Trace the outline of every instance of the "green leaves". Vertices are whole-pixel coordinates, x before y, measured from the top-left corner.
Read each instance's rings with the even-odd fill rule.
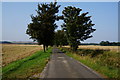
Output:
[[[28,29],[26,31],[26,35],[27,33],[30,37],[32,39],[38,42],[38,44],[43,44],[45,46],[51,45],[53,43],[54,35],[54,30],[55,30],[57,26],[55,22],[55,21],[59,19],[56,18],[59,17],[55,14],[58,13],[60,5],[57,5],[56,1],[55,3],[50,2],[52,3],[48,4],[44,3],[42,4],[38,4],[38,9],[36,10],[37,14],[36,16],[31,15],[32,23],[28,24]],[[44,50],[45,52],[45,48],[44,46]]]
[[[52,2],[49,4],[45,4],[47,3],[42,4],[38,4],[38,9],[36,10],[37,14],[36,16],[31,15],[32,21],[33,22],[28,25],[28,28],[26,32],[30,37],[31,39],[36,40],[39,44],[43,44],[44,46],[53,45],[53,38],[57,39],[56,36],[54,37],[54,31],[57,27],[56,23],[55,22],[56,20],[60,20],[60,19],[64,20],[64,22],[62,26],[62,27],[65,32],[65,33],[61,34],[57,33],[56,33],[59,37],[62,36],[64,36],[64,34],[67,36],[67,40],[66,42],[68,41],[70,45],[73,49],[75,52],[77,49],[78,45],[80,42],[92,37],[91,33],[95,31],[97,29],[93,29],[92,26],[94,26],[94,24],[92,24],[91,18],[90,20],[91,16],[87,16],[88,12],[84,13],[81,14],[82,9],[70,6],[66,7],[65,8],[62,12],[64,14],[61,16],[59,16],[55,13],[58,13],[60,5],[57,5],[57,2],[52,3]],[[59,44],[63,44],[62,41],[65,41],[61,39],[63,38],[64,37],[60,38],[59,43]],[[58,42],[56,43],[54,44],[57,44]]]
[[[79,43],[81,42],[79,41],[83,41],[87,39],[92,37],[92,35],[89,35],[97,29],[94,29],[91,27],[95,25],[91,23],[93,22],[90,20],[91,16],[87,16],[88,12],[80,14],[80,11],[82,11],[82,9],[70,6],[67,7],[65,7],[65,8],[62,13],[63,13],[64,20],[64,24],[62,26],[63,30],[64,30],[66,31],[67,39],[73,51],[76,51]]]
[[[68,45],[67,39],[65,33],[65,31],[61,30],[57,30],[59,31],[55,32],[54,44],[58,46],[61,45],[59,46]]]

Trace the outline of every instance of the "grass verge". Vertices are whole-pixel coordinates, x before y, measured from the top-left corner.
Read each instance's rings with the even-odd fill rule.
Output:
[[[65,54],[81,62],[91,68],[99,73],[104,75],[104,77],[113,78],[118,78],[120,77],[118,73],[120,65],[119,59],[118,55],[119,57],[119,52],[114,52],[102,50],[94,50],[84,49],[80,49],[75,53],[71,52],[69,49],[63,48],[61,50],[67,53]]]
[[[3,79],[8,78],[28,78],[33,75],[37,73],[41,73],[48,61],[52,52],[52,48],[50,48],[44,53],[43,51],[39,51],[34,54],[33,55],[20,60],[18,60],[9,64],[6,66],[2,68],[2,71]]]

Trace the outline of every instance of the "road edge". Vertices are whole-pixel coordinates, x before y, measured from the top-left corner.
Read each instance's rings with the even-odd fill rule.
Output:
[[[81,62],[69,56],[67,57],[70,57],[70,59],[72,59],[76,61],[84,67],[90,71],[97,76],[103,80],[105,79],[102,79],[106,77],[102,77],[104,76],[100,74],[96,71],[86,65]],[[63,55],[65,55],[68,56],[65,54]]]

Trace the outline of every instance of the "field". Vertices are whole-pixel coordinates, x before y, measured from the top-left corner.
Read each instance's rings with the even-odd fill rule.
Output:
[[[4,44],[2,45],[2,49],[3,69],[3,78],[26,78],[30,77],[35,74],[41,73],[41,72],[44,68],[48,61],[49,61],[51,53],[52,53],[52,48],[49,48],[47,52],[45,53],[43,52],[42,47],[43,46],[33,45],[27,45],[9,44]],[[113,78],[117,78],[120,77],[118,74],[118,70],[120,66],[119,58],[118,57],[120,53],[118,51],[118,46],[95,46],[91,45],[93,46],[79,46],[78,51],[76,53],[72,52],[69,48],[69,46],[65,46],[60,48],[64,53],[65,51],[67,55],[74,58],[75,59],[81,62],[89,67],[93,69],[104,76],[105,77]]]
[[[33,54],[38,51],[42,50],[42,46],[34,45],[28,45],[14,44],[2,44],[2,66],[4,66],[12,62],[17,60],[22,59]]]
[[[118,52],[119,51],[119,47],[117,46],[104,46],[92,45],[81,45],[81,47],[80,45],[78,49],[95,49],[93,50],[98,49],[107,50],[114,51]],[[69,46],[65,46],[63,47],[68,47],[69,49]]]
[[[100,49],[113,51],[117,51],[118,53],[118,46],[98,46],[90,45],[92,46],[88,45],[90,46],[79,46],[79,49]]]
[[[29,45],[13,44],[3,44],[2,47],[2,63],[3,61],[2,67],[3,65],[2,70],[2,75],[3,79],[6,78],[6,79],[13,78],[28,78],[36,74],[41,73],[44,68],[49,60],[50,58],[50,56],[52,52],[51,53],[52,49],[52,48],[49,47],[49,48],[44,54],[42,46],[40,45],[41,46],[37,45]]]

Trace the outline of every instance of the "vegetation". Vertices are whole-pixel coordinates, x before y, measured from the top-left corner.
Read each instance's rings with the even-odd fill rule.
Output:
[[[3,72],[2,70],[3,78],[3,79],[8,78],[6,79],[11,78],[28,78],[33,75],[37,73],[43,72],[42,71],[48,61],[49,60],[51,51],[52,51],[50,47],[47,52],[43,54],[43,51],[39,51],[34,54],[33,55],[23,59],[15,61],[16,62],[11,62],[13,63],[6,65],[8,66],[3,67]]]
[[[91,33],[92,33],[97,29],[93,29],[93,26],[96,24],[93,24],[90,18],[91,18],[91,16],[87,16],[88,14],[88,12],[80,14],[80,13],[82,10],[82,9],[70,6],[66,7],[65,8],[62,12],[63,14],[62,16],[58,16],[57,14],[59,10],[60,5],[57,5],[57,2],[52,3],[52,2],[48,4],[44,3],[42,4],[38,4],[38,6],[37,11],[36,9],[37,15],[35,16],[31,15],[32,22],[29,25],[28,23],[28,28],[26,31],[26,35],[27,33],[30,37],[30,39],[34,39],[33,40],[38,42],[39,45],[43,44],[44,52],[42,51],[37,51],[41,49],[40,47],[33,47],[29,48],[25,46],[23,47],[9,46],[9,48],[8,48],[5,46],[3,46],[3,65],[4,65],[2,73],[3,73],[3,78],[28,78],[33,75],[41,72],[45,66],[49,59],[51,54],[51,48],[46,52],[45,52],[49,45],[53,45],[54,44],[58,46],[59,44],[60,46],[69,44],[71,48],[72,49],[66,48],[61,48],[62,51],[67,53],[67,55],[76,59],[83,63],[92,68],[100,73],[101,73],[108,77],[113,78],[120,78],[119,74],[118,76],[118,72],[120,65],[119,59],[118,57],[120,52],[116,52],[108,50],[102,49],[81,49],[77,50],[79,46],[80,42],[92,37]],[[58,30],[56,33],[55,30],[57,27],[55,21],[60,19],[64,20],[64,24],[62,26],[63,30]],[[103,41],[100,44],[101,45],[104,46],[115,46],[115,45],[119,46],[120,45],[119,41],[118,43],[106,41],[107,42]],[[6,42],[0,42],[2,43],[13,44],[10,42],[4,41]],[[27,44],[31,44],[29,43],[24,43]],[[88,45],[90,44],[86,44],[84,45]],[[94,45],[100,45],[99,44],[97,44]],[[74,50],[74,54],[73,52]]]
[[[36,52],[42,50],[42,46],[34,45],[22,45],[18,44],[20,45],[16,44],[2,44],[2,66],[5,66],[10,63],[17,60],[24,58],[28,56],[30,56]]]
[[[42,4],[38,4],[38,10],[36,10],[37,14],[36,16],[31,15],[33,16],[31,16],[32,20],[32,24],[31,22],[28,26],[28,28],[26,32],[30,37],[32,40],[33,38],[33,40],[38,42],[38,44],[43,44],[44,50],[45,53],[45,48],[49,46],[47,45],[52,45],[54,38],[54,31],[57,27],[56,23],[54,22],[57,20],[59,20],[57,15],[55,14],[58,13],[60,5],[57,5],[57,2],[53,3],[52,2],[49,4],[44,3]]]
[[[0,41],[0,43],[5,44],[11,44],[13,42],[5,41]]]
[[[93,23],[92,25],[91,16],[87,16],[88,12],[80,14],[80,13],[82,10],[82,9],[70,6],[66,7],[65,8],[62,12],[64,14],[61,16],[57,16],[56,13],[58,13],[60,5],[57,5],[57,2],[52,3],[52,2],[49,4],[44,3],[42,4],[38,4],[38,10],[36,10],[37,14],[36,16],[31,15],[32,21],[33,22],[29,24],[26,33],[31,37],[29,38],[33,39],[33,40],[38,42],[38,44],[43,44],[44,51],[44,53],[47,46],[55,44],[58,46],[59,45],[69,44],[70,45],[72,50],[75,51],[77,50],[78,46],[80,43],[80,41],[83,41],[87,39],[92,37],[91,33],[95,31],[97,29],[94,29],[91,27],[95,25]],[[57,27],[55,21],[60,19],[64,20],[64,24],[62,26],[63,30],[61,31],[56,32],[54,37],[54,31]],[[66,44],[65,42],[66,40]]]
[[[29,42],[25,41],[27,42],[17,41],[10,41],[12,42],[6,41],[0,41],[0,44],[26,44],[30,45],[28,44],[34,45],[38,43],[33,42]]]
[[[64,19],[64,25],[63,23],[62,27],[66,34],[68,42],[71,47],[72,50],[75,51],[76,51],[78,47],[78,43],[79,45],[80,41],[83,41],[87,39],[92,37],[92,35],[90,35],[91,33],[95,31],[96,30],[91,27],[95,25],[91,23],[93,22],[90,20],[91,16],[87,16],[88,12],[80,14],[80,13],[82,10],[82,9],[70,6],[67,7],[64,7],[66,8],[62,11]]]
[[[120,52],[116,52],[107,50],[93,49],[95,50],[91,49],[79,49],[76,53],[70,52],[72,51],[68,48],[61,48],[62,51],[66,52],[67,55],[74,58],[75,59],[81,62],[91,68],[102,74],[106,77],[113,78],[118,78],[120,77],[118,73],[120,65],[119,59],[118,55],[119,57]]]
[[[54,44],[58,46],[60,45],[61,46],[68,45],[67,39],[64,31],[62,30],[57,30],[59,31],[55,32]]]
[[[100,44],[102,46],[120,46],[120,42],[113,42],[105,41],[101,41]]]
[[[94,49],[92,50],[99,49],[106,50],[118,52],[120,51],[119,48],[119,46],[106,46],[94,45],[80,45],[79,44],[78,49]],[[63,47],[69,48],[71,47],[67,45]]]
[[[99,43],[81,43],[78,45],[99,45]]]

